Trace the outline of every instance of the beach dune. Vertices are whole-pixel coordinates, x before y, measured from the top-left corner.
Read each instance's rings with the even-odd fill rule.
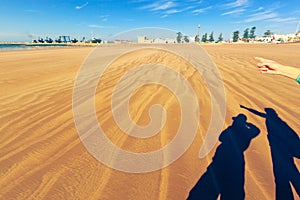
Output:
[[[144,126],[151,122],[148,111],[153,104],[161,104],[166,112],[166,121],[161,131],[152,137],[145,139],[138,139],[124,133],[116,124],[111,109],[111,97],[116,85],[120,79],[136,66],[157,63],[170,67],[184,76],[194,89],[200,108],[199,126],[192,144],[180,158],[165,168],[152,172],[137,174],[122,172],[108,167],[100,162],[89,153],[79,138],[73,118],[72,105],[72,93],[77,74],[86,57],[94,50],[90,47],[80,48],[66,48],[0,52],[0,199],[176,199],[186,199],[189,192],[209,166],[220,142],[216,144],[211,152],[205,158],[199,159],[199,151],[206,135],[212,114],[210,93],[204,80],[187,60],[170,52],[149,46],[133,48],[130,44],[129,50],[136,48],[136,51],[126,53],[111,63],[99,81],[95,96],[95,108],[98,120],[106,135],[116,146],[128,151],[139,153],[157,150],[167,145],[175,136],[180,123],[181,115],[178,99],[168,88],[155,84],[145,85],[135,90],[130,99],[129,113],[133,121],[140,126]],[[206,45],[202,46],[216,64],[223,80],[226,94],[226,113],[224,130],[232,124],[232,117],[242,113],[247,116],[247,120],[259,128],[261,132],[244,152],[245,166],[245,180],[244,187],[246,199],[275,199],[275,186],[272,161],[265,120],[239,107],[243,105],[263,112],[265,107],[274,109],[282,120],[300,136],[299,104],[300,86],[294,81],[283,77],[262,75],[257,71],[255,56],[263,57],[294,66],[300,66],[300,44],[269,45],[259,44],[245,45]],[[116,54],[118,46],[105,46],[101,56],[110,59]],[[167,79],[180,89],[176,78],[166,74],[157,74],[158,80]],[[134,75],[126,77],[125,87],[131,87],[131,83],[137,81]],[[174,45],[174,48],[189,48],[188,45]],[[300,168],[300,159],[295,159],[296,167]],[[298,194],[293,190],[294,196]]]

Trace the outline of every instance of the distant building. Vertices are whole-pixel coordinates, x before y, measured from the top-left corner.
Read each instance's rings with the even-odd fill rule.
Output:
[[[150,39],[145,36],[138,36],[138,43],[141,44],[172,44],[176,43],[176,39],[171,38],[167,38],[163,39],[162,38]]]
[[[188,39],[189,39],[189,43],[195,43],[195,37],[189,36]]]
[[[245,43],[246,42],[242,39],[244,38],[239,37],[236,42],[233,41],[233,38],[231,38],[229,39],[229,43]]]
[[[138,36],[138,43],[143,44],[150,44],[154,43],[154,40],[153,39],[149,39],[145,36]]]
[[[115,39],[115,43],[119,44],[123,44],[126,43],[124,44],[128,43],[132,43],[132,41],[130,40],[121,40],[117,39],[116,41]]]
[[[267,43],[270,43],[274,40],[276,39],[272,36],[267,36],[265,37],[257,37],[256,36],[255,41]]]
[[[282,42],[280,43],[289,42],[293,42],[297,37],[297,35],[293,34],[274,34],[270,36],[267,36],[255,38],[256,41],[268,43],[277,43]]]
[[[294,37],[295,39],[295,34],[274,34],[274,40],[277,41],[286,42],[293,41]]]

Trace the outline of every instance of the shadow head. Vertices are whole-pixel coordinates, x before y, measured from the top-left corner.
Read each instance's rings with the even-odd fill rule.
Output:
[[[272,117],[277,117],[278,115],[274,109],[272,108],[266,108],[264,109],[267,115],[267,116]]]
[[[236,117],[232,117],[233,123],[234,124],[245,124],[247,120],[247,119],[246,115],[242,114],[237,115]]]

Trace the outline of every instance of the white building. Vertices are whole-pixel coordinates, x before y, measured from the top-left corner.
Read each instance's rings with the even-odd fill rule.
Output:
[[[274,37],[272,36],[267,36],[265,37],[256,37],[255,40],[256,41],[267,43],[271,43],[274,39]]]
[[[164,39],[160,38],[152,39],[148,38],[145,36],[138,36],[138,43],[143,44],[172,44],[176,43],[176,39],[170,38],[166,38]]]
[[[274,34],[273,37],[274,35],[274,40],[277,41],[281,41],[286,42],[291,41],[295,38],[295,34]]]
[[[254,39],[257,41],[268,43],[269,43],[273,42],[271,43],[286,42],[293,42],[297,37],[297,35],[293,34],[274,34],[274,35],[263,37],[258,37]]]
[[[156,38],[155,40],[154,38],[154,43],[159,44],[172,44],[177,43],[175,39],[169,38],[161,39],[163,38]]]
[[[138,36],[138,43],[145,44],[150,44],[154,43],[154,40],[153,39],[149,39],[145,36]]]

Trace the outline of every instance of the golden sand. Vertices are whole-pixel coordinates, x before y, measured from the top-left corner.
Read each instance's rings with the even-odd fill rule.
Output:
[[[115,124],[109,109],[112,90],[116,82],[133,65],[155,62],[171,66],[188,78],[196,92],[201,110],[200,125],[195,141],[180,159],[164,169],[144,174],[129,174],[111,169],[102,164],[89,154],[79,139],[74,123],[72,111],[72,91],[77,72],[81,64],[93,48],[68,48],[64,49],[32,50],[22,51],[0,52],[0,199],[162,199],[185,199],[191,189],[209,165],[217,147],[204,159],[199,159],[198,154],[209,123],[210,115],[210,97],[202,79],[188,62],[169,53],[149,48],[122,57],[111,65],[110,69],[105,73],[97,89],[96,102],[97,115],[108,137],[118,146],[134,152],[144,152],[161,148],[171,140],[176,132],[180,118],[177,99],[166,88],[153,85],[148,85],[136,91],[132,97],[130,105],[130,114],[137,124],[144,125],[149,122],[148,110],[151,105],[158,103],[162,104],[166,110],[168,119],[165,126],[159,134],[147,140],[139,140],[122,133]],[[245,153],[246,166],[245,185],[246,199],[275,199],[275,188],[270,151],[264,120],[257,117],[240,108],[240,104],[262,111],[266,107],[272,107],[287,124],[300,135],[299,101],[300,97],[300,88],[295,81],[285,78],[260,74],[256,67],[255,56],[263,57],[290,65],[299,66],[300,45],[203,45],[217,65],[221,73],[226,91],[227,105],[226,121],[224,129],[232,123],[232,117],[240,113],[246,114],[249,122],[255,124],[262,132],[254,139]],[[300,168],[300,162],[296,159],[296,165]]]

